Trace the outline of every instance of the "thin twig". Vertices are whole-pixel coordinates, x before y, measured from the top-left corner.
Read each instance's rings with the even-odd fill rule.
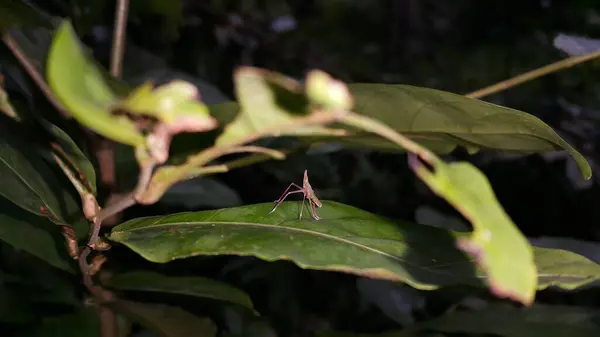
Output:
[[[129,4],[129,0],[117,0],[115,12],[115,20],[113,32],[113,41],[111,53],[110,72],[113,77],[120,78],[122,74],[122,67],[125,48],[126,32]],[[108,187],[110,194],[107,200],[111,200],[118,189],[115,174],[115,143],[107,139],[101,139],[99,143],[98,157],[101,167],[100,173],[104,184]],[[114,212],[112,218],[103,218],[109,222],[118,222],[118,216],[119,212]],[[123,205],[131,206],[131,204],[124,203]],[[128,194],[125,198],[130,197]],[[130,202],[131,200],[124,200]]]
[[[90,237],[86,246],[82,251],[79,257],[79,265],[82,272],[84,285],[92,292],[94,291],[94,287],[92,279],[88,272],[89,270],[89,266],[87,258],[94,248],[95,244],[99,237],[100,228],[101,228],[104,220],[108,217],[121,212],[128,207],[133,206],[136,202],[136,195],[143,192],[147,187],[155,165],[153,162],[142,167],[137,186],[134,191],[129,193],[120,200],[106,207],[99,211],[92,224],[92,228]]]
[[[230,169],[263,161],[270,159],[279,159],[277,160],[285,159],[287,151],[283,151],[256,146],[241,146],[239,147],[235,147],[223,150],[221,154],[222,155],[237,153],[254,153],[261,154],[258,156],[250,156],[231,161],[223,164],[221,164],[199,167],[191,170],[187,178],[190,179],[200,176],[208,175],[218,173],[224,173],[229,171]]]
[[[580,63],[585,62],[600,57],[600,50],[579,56],[573,56],[536,69],[519,75],[479,90],[466,94],[465,97],[476,98],[480,98],[502,91],[542,76],[567,68],[574,66]]]
[[[190,168],[201,166],[216,158],[229,153],[230,150],[245,144],[250,143],[256,140],[272,134],[281,134],[282,132],[299,128],[312,125],[317,125],[330,123],[343,118],[329,112],[323,111],[317,111],[308,116],[288,123],[277,125],[263,129],[259,132],[249,135],[233,142],[222,146],[216,146],[201,152],[197,155],[189,157],[187,161],[183,166]]]
[[[129,5],[129,0],[117,0],[117,4],[115,12],[115,22],[113,36],[113,44],[112,48],[110,69],[111,75],[117,78],[120,78],[122,71],[122,63],[124,54],[127,20]]]
[[[242,146],[238,147],[234,147],[226,149],[222,151],[222,155],[238,153],[258,153],[266,155],[271,157],[275,159],[284,159],[285,155],[282,151],[256,146]]]
[[[149,187],[143,194],[139,195],[138,201],[144,204],[150,204],[155,203],[166,190],[175,183],[188,179],[188,175],[199,168],[224,155],[231,153],[232,149],[243,147],[243,144],[250,143],[258,139],[271,135],[279,135],[286,131],[308,126],[313,125],[320,125],[342,120],[345,115],[323,110],[318,110],[306,117],[297,119],[291,122],[269,127],[255,133],[223,145],[217,145],[204,150],[197,154],[189,157],[185,163],[175,166],[164,167],[157,170],[151,180],[156,179],[155,183],[149,184]],[[341,135],[344,130],[338,130]]]
[[[28,74],[63,118],[71,118],[69,113],[56,98],[43,77],[27,57],[18,45],[16,41],[11,37],[9,33],[4,33],[2,36],[2,40],[22,66]]]
[[[98,305],[97,310],[98,316],[101,323],[101,332],[100,337],[115,337],[119,335],[118,330],[117,317],[111,307],[103,305]]]

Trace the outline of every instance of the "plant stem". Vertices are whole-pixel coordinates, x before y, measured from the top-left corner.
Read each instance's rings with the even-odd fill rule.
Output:
[[[519,75],[479,90],[467,94],[464,96],[471,98],[479,98],[503,91],[523,83],[548,74],[571,67],[584,62],[600,57],[600,50],[586,54],[577,56],[573,56],[536,69]]]
[[[113,36],[113,43],[111,56],[110,69],[111,75],[117,78],[120,78],[122,71],[122,64],[124,53],[126,33],[127,20],[129,5],[129,0],[117,0],[117,4],[115,12],[115,22]]]
[[[189,179],[191,174],[199,168],[226,154],[238,152],[236,149],[247,149],[258,148],[243,145],[264,137],[271,135],[280,135],[286,131],[312,125],[318,125],[330,123],[344,118],[344,115],[323,110],[317,110],[308,116],[283,124],[272,126],[255,133],[228,143],[214,146],[204,150],[197,154],[189,157],[185,163],[178,166],[168,166],[157,170],[154,174],[146,192],[138,200],[142,203],[147,204],[151,204],[157,201],[168,188],[177,182]]]
[[[4,33],[2,36],[2,40],[7,47],[23,67],[28,74],[50,102],[57,110],[62,117],[67,119],[71,118],[69,113],[56,98],[46,82],[43,76],[30,61],[19,46],[15,40],[11,37],[9,33]]]

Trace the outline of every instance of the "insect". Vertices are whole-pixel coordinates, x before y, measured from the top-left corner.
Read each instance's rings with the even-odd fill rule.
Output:
[[[320,217],[317,215],[316,210],[317,207],[322,208],[322,203],[315,194],[310,184],[308,179],[307,170],[304,171],[303,183],[302,187],[294,183],[290,184],[283,193],[280,198],[275,201],[275,205],[273,209],[269,213],[269,214],[273,213],[286,198],[291,194],[299,193],[303,193],[303,197],[302,206],[300,211],[299,218],[301,221],[303,212],[305,199],[308,199],[309,207],[311,211],[312,218],[315,220],[320,220]],[[289,190],[293,187],[297,188],[297,190]]]

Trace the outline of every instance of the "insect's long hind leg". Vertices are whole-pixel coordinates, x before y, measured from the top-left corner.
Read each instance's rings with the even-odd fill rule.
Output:
[[[290,193],[286,193],[290,190],[291,187],[295,187],[299,189],[300,190],[302,190],[302,187],[294,183],[291,183],[284,191],[280,197],[280,198],[275,201],[276,203],[279,202],[280,202],[286,198]]]
[[[317,215],[316,210],[316,206],[314,202],[310,202],[310,204],[312,212],[312,216],[314,220],[320,220],[320,217]]]
[[[289,190],[289,186],[287,190],[286,188],[286,191],[279,199],[275,201],[276,203],[274,207],[269,213],[269,214],[273,213],[282,202],[291,194],[300,193],[300,192],[304,192],[302,189],[293,191],[286,192]],[[292,186],[291,184],[290,187]]]

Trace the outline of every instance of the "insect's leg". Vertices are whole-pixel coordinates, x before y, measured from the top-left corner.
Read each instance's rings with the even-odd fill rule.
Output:
[[[287,192],[283,195],[277,200],[275,205],[273,209],[269,212],[269,214],[273,213],[276,209],[285,199],[288,195],[297,193],[304,192],[303,190],[294,190],[296,191],[291,191]]]
[[[300,186],[294,183],[291,183],[284,191],[280,197],[279,199],[275,200],[276,203],[281,201],[285,199],[289,194],[285,194],[290,190],[291,187],[295,187],[299,189],[303,189]]]
[[[299,220],[303,219],[302,218],[302,216],[304,208],[306,197],[306,193],[304,193],[303,200],[301,206],[299,217]]]
[[[316,208],[315,203],[311,202],[310,203],[310,204],[312,212],[312,216],[314,220],[320,220],[320,218],[317,214],[316,212]]]

